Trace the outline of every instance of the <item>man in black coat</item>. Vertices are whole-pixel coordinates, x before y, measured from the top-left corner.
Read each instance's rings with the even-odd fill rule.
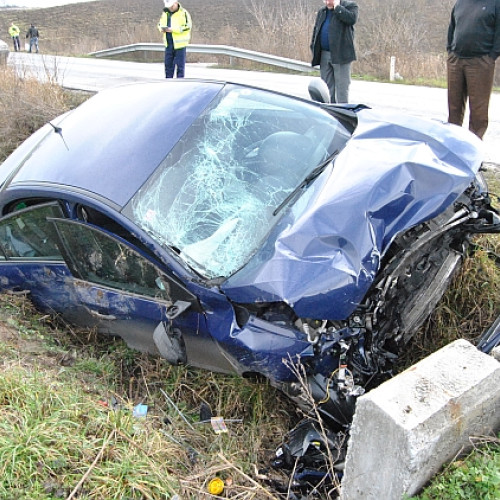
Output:
[[[448,75],[448,103],[449,115],[448,122],[462,126],[467,98],[469,99],[469,109],[470,113],[469,130],[482,139],[488,125],[488,112],[490,96],[492,90],[496,60],[500,53],[500,0],[457,0],[452,10],[447,43],[448,59],[447,63]]]
[[[26,39],[29,39],[29,50],[30,54],[35,48],[37,54],[39,51],[39,32],[37,28],[36,28],[34,24],[31,24],[26,34]]]
[[[330,92],[331,103],[348,103],[348,95],[351,78],[351,64],[356,58],[354,43],[354,26],[358,17],[358,5],[352,0],[324,0],[325,6],[318,11],[313,31],[311,43],[312,59],[312,66],[319,65],[321,78],[326,82]]]

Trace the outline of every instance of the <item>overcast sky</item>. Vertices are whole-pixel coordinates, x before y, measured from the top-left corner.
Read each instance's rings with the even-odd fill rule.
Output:
[[[76,3],[88,1],[94,1],[92,0],[0,0],[0,7],[11,6],[19,7],[40,8],[50,7],[68,4],[72,3]]]

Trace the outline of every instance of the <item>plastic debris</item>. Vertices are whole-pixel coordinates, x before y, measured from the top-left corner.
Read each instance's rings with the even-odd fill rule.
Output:
[[[141,418],[146,417],[148,410],[148,406],[144,404],[137,404],[133,409],[133,416],[137,418]]]
[[[97,401],[97,404],[102,407],[105,408],[112,410],[118,410],[122,408],[122,406],[114,396],[109,399],[110,400],[101,399]]]
[[[200,422],[206,422],[210,421],[213,416],[212,413],[210,406],[207,403],[203,402],[202,403],[200,407]]]
[[[220,417],[212,417],[210,420],[213,429],[216,434],[227,433],[228,431],[226,425],[224,421],[224,418],[219,416]]]
[[[219,495],[223,492],[224,488],[224,481],[217,477],[213,479],[208,483],[207,490],[210,494],[215,495]]]
[[[272,468],[285,470],[290,474],[291,488],[298,491],[306,491],[312,487],[317,488],[321,491],[336,487],[340,482],[342,476],[347,445],[346,435],[340,431],[336,433],[328,429],[322,429],[316,421],[309,419],[304,419],[293,429],[288,434],[285,442],[277,449],[275,459],[271,462]],[[333,462],[333,472],[331,469],[329,463],[330,458]]]

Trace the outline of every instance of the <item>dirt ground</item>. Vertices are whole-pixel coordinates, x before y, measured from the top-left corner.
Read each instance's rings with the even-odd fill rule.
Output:
[[[1,353],[0,372],[13,364],[25,366],[35,366],[46,368],[53,368],[61,364],[64,354],[60,355],[50,351],[44,343],[43,339],[35,337],[30,338],[29,333],[21,333],[22,327],[11,325],[9,319],[4,317],[0,318],[0,343]]]

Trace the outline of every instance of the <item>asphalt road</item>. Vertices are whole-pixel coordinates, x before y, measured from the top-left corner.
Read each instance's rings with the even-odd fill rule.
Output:
[[[50,79],[68,88],[95,91],[123,84],[142,81],[164,80],[163,63],[138,63],[92,58],[72,58],[38,54],[10,53],[8,64],[16,68],[21,75],[34,76],[43,80]],[[447,97],[445,89],[385,83],[353,81],[351,85],[350,102],[362,103],[374,108],[381,107],[414,115],[443,121],[447,120]],[[186,77],[229,81],[249,84],[307,98],[308,94],[307,88],[312,76],[307,76],[264,72],[218,69],[212,68],[205,65],[187,64]],[[485,148],[485,160],[500,165],[500,94],[492,94],[490,104],[490,124],[483,141]]]

